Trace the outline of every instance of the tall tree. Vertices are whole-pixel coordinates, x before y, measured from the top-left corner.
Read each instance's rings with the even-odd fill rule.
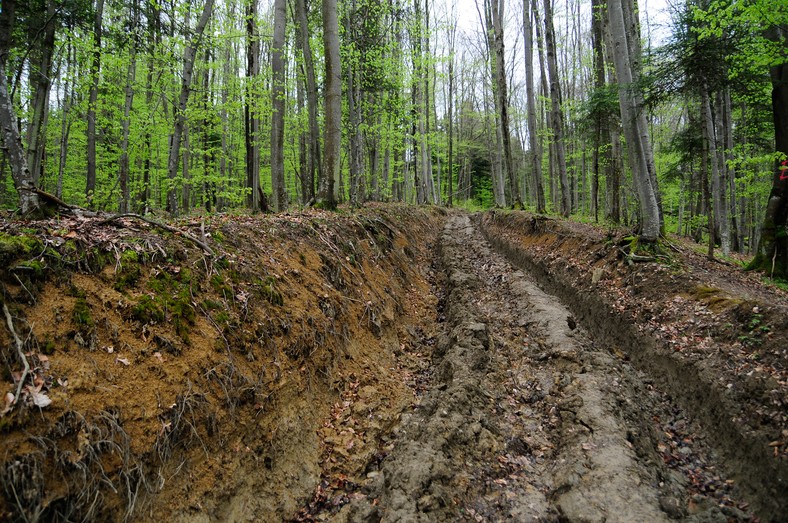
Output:
[[[214,0],[206,0],[199,20],[192,34],[187,34],[186,43],[183,56],[182,78],[179,99],[174,111],[174,127],[168,161],[168,177],[171,185],[167,193],[167,211],[174,215],[178,215],[178,205],[177,192],[174,185],[177,176],[183,132],[186,122],[186,110],[191,90],[191,85],[197,50],[212,13]]]
[[[285,77],[283,51],[285,40],[286,10],[286,0],[274,0],[274,27],[273,42],[271,52],[272,88],[271,93],[272,97],[271,162],[271,177],[274,208],[278,211],[286,210],[287,204],[285,191],[284,170],[284,155]]]
[[[103,19],[104,0],[96,0],[94,11],[93,40],[93,50],[89,76],[90,80],[90,87],[87,116],[87,163],[86,186],[85,194],[89,208],[93,206],[95,197],[97,168],[96,149],[97,134],[96,129],[96,107],[98,99],[98,93],[100,74]]]
[[[553,136],[561,197],[561,214],[567,218],[571,211],[570,190],[567,173],[564,134],[564,120],[561,106],[562,101],[555,40],[555,33],[553,25],[552,0],[544,0],[545,39],[549,77],[549,91],[551,107],[551,114],[550,119],[552,126]]]
[[[503,164],[509,186],[512,205],[516,207],[522,208],[522,201],[518,178],[514,168],[511,147],[511,136],[509,124],[509,110],[508,89],[504,53],[503,11],[504,7],[504,0],[490,0],[490,12],[492,21],[494,52],[496,95],[496,105],[499,118],[498,120],[503,148]]]
[[[765,216],[761,230],[761,238],[749,268],[763,270],[773,276],[784,278],[788,277],[788,234],[785,229],[788,218],[788,61],[771,67],[770,74],[772,85],[772,104],[775,135],[775,148],[779,155],[772,178],[772,186],[765,212]],[[788,31],[784,28],[774,28],[774,41],[781,41],[785,46]]]
[[[246,25],[246,86],[244,112],[246,160],[246,175],[247,205],[252,209],[258,210],[264,203],[260,197],[264,195],[260,187],[260,156],[261,122],[258,112],[257,104],[258,92],[257,84],[261,66],[260,61],[260,44],[257,32],[257,12],[258,0],[248,0],[245,13]]]
[[[523,0],[523,24],[525,55],[526,91],[527,103],[528,138],[529,142],[533,185],[535,193],[534,197],[537,213],[544,213],[546,209],[545,198],[542,175],[542,159],[539,144],[537,122],[537,109],[534,85],[533,42],[533,13],[531,0]]]
[[[54,0],[47,0],[45,4],[46,8],[44,13],[34,13],[33,17],[37,23],[28,23],[28,29],[33,47],[31,55],[29,80],[33,87],[32,108],[27,134],[27,157],[28,165],[32,173],[38,178],[42,175],[46,130],[49,112],[49,100],[52,83],[53,63],[53,56],[55,52],[55,38],[57,26],[57,7]]]
[[[324,159],[323,176],[319,183],[320,187],[319,202],[323,207],[332,209],[336,207],[337,200],[335,192],[339,185],[338,181],[340,168],[341,140],[341,72],[337,0],[322,0],[323,22],[323,39],[325,51],[325,88],[324,92],[325,102]]]
[[[20,212],[24,215],[36,214],[41,210],[39,197],[35,191],[38,180],[36,173],[30,171],[19,131],[18,122],[12,99],[9,93],[7,82],[6,66],[9,52],[13,43],[12,38],[15,19],[16,0],[2,0],[2,10],[0,14],[0,128],[5,150],[8,157],[15,187],[18,193],[20,208]]]
[[[315,199],[314,186],[316,175],[319,179],[318,173],[321,168],[320,158],[320,137],[318,123],[318,97],[314,63],[310,42],[310,35],[306,0],[296,0],[297,35],[303,58],[303,68],[305,77],[309,135],[307,167],[302,180],[302,197],[305,204]]]
[[[139,2],[135,0],[129,6],[129,17],[131,34],[129,44],[129,63],[126,75],[125,91],[122,122],[121,153],[119,164],[119,182],[121,194],[119,205],[119,213],[125,213],[129,211],[129,148],[130,120],[134,94],[134,84],[136,72],[136,57],[139,44]]]
[[[660,213],[655,189],[650,176],[646,149],[650,147],[650,142],[643,140],[644,133],[647,137],[648,129],[641,129],[642,121],[639,117],[643,108],[636,91],[637,87],[633,79],[633,67],[637,58],[630,55],[630,40],[640,36],[632,33],[632,24],[625,24],[623,2],[629,2],[633,0],[608,0],[608,16],[613,47],[612,51],[619,85],[619,99],[622,124],[627,145],[628,158],[640,204],[640,237],[646,241],[656,241],[660,234]]]

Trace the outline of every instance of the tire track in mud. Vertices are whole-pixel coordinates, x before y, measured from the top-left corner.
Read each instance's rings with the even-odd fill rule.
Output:
[[[467,215],[450,216],[441,238],[440,258],[446,275],[446,331],[438,338],[433,356],[435,371],[431,390],[424,395],[415,411],[404,417],[396,435],[398,443],[366,489],[368,495],[349,509],[349,521],[662,521],[684,517],[685,500],[681,479],[666,468],[655,451],[648,417],[656,401],[631,367],[598,349],[557,298],[543,293],[531,278],[493,251]]]

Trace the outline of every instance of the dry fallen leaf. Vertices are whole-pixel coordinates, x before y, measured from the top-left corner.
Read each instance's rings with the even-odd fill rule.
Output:
[[[122,364],[129,367],[130,363],[128,359],[124,357],[116,357],[116,362]]]
[[[4,395],[4,403],[2,411],[0,411],[0,417],[1,417],[10,411],[14,402],[15,397],[13,393],[9,392]]]
[[[44,393],[28,388],[29,391],[34,404],[40,408],[48,407],[53,401]]]

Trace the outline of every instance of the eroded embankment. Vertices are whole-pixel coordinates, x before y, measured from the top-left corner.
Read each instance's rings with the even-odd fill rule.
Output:
[[[493,251],[466,214],[450,216],[440,240],[440,259],[445,277],[445,322],[432,354],[434,371],[430,388],[412,413],[403,417],[395,435],[395,447],[360,489],[361,494],[336,521],[663,521],[685,517],[688,498],[682,479],[665,467],[656,450],[650,422],[657,402],[632,369],[591,340],[554,296],[543,293],[529,275],[513,268],[502,256]],[[695,510],[695,515],[726,517],[713,506]]]
[[[685,348],[659,341],[652,333],[660,329],[675,329],[682,319],[675,319],[676,325],[666,322],[654,326],[647,323],[650,318],[668,315],[670,299],[685,299],[695,286],[688,281],[682,283],[681,275],[659,274],[651,281],[641,269],[627,267],[614,249],[606,248],[604,243],[581,237],[562,227],[560,222],[519,214],[486,213],[479,221],[488,240],[510,260],[535,276],[542,287],[559,297],[596,339],[623,353],[660,388],[679,402],[687,416],[698,421],[706,436],[705,441],[715,451],[722,470],[734,480],[739,493],[751,503],[751,509],[764,520],[777,521],[782,519],[788,509],[788,463],[773,445],[784,436],[784,410],[780,409],[772,416],[754,415],[762,405],[770,406],[773,398],[768,387],[768,379],[730,372],[724,343]],[[663,297],[667,304],[664,311],[650,303],[648,310],[637,310],[638,301],[616,300],[617,292],[634,295],[650,284],[656,286],[659,278],[678,280],[678,284]],[[758,312],[757,304],[746,302],[742,305],[732,301],[731,309],[720,312],[735,317],[740,308]],[[688,327],[683,340],[699,340]],[[713,333],[704,335],[704,340],[713,338]],[[698,308],[705,309],[704,303],[699,303]]]
[[[75,216],[18,225],[4,221],[0,235],[3,300],[12,327],[0,329],[3,359],[2,390],[14,394],[23,375],[22,352],[30,366],[16,404],[4,403],[0,420],[0,520],[41,521],[276,521],[291,517],[326,485],[342,489],[380,452],[380,440],[413,397],[418,362],[411,354],[421,351],[434,301],[427,282],[431,241],[444,218],[437,212],[389,205],[348,216],[310,211],[270,217],[226,216],[177,223],[184,235],[175,235],[136,219],[104,220],[103,216]],[[207,255],[186,233],[209,244],[215,255]],[[11,330],[21,337],[17,348]]]

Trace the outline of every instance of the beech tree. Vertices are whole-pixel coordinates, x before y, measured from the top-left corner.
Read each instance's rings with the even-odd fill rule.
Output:
[[[477,13],[457,11],[454,0],[348,0],[340,4],[293,0],[289,21],[280,1],[233,0],[215,5],[203,38],[195,32],[203,4],[95,0],[19,2],[4,0],[0,18],[7,23],[16,5],[16,25],[0,31],[4,72],[3,153],[0,157],[0,204],[36,208],[37,189],[53,193],[71,204],[145,212],[168,207],[174,213],[209,212],[243,206],[261,210],[269,193],[274,209],[289,196],[328,207],[347,201],[357,205],[369,199],[479,206],[510,205],[520,196],[529,210],[577,215],[630,226],[638,221],[650,239],[662,225],[722,250],[758,251],[760,267],[780,273],[784,191],[778,167],[784,147],[775,142],[775,122],[780,123],[781,64],[785,63],[784,1],[713,2],[704,10],[689,2],[672,43],[657,53],[640,39],[634,1],[593,2],[589,11],[578,1],[524,0],[521,13],[501,0],[479,0]]]
[[[171,184],[167,194],[167,210],[174,215],[178,215],[178,205],[177,194],[174,186],[177,173],[184,128],[186,124],[186,110],[191,90],[191,85],[195,61],[197,54],[197,49],[212,13],[214,0],[206,0],[200,17],[192,35],[188,36],[183,55],[183,64],[181,85],[178,103],[174,109],[174,117],[175,121],[168,162],[168,177]],[[188,32],[188,23],[186,27]]]
[[[568,182],[564,135],[564,120],[561,106],[562,100],[558,70],[555,39],[553,24],[552,0],[544,0],[544,14],[545,38],[549,79],[549,95],[551,107],[550,118],[555,156],[555,161],[560,189],[561,206],[560,211],[564,217],[568,217],[571,211],[570,190]]]
[[[623,3],[631,0],[608,0],[608,15],[613,48],[612,52],[619,84],[619,97],[622,125],[627,144],[628,158],[640,205],[640,237],[647,241],[656,241],[660,234],[660,214],[655,188],[651,179],[647,158],[650,153],[650,142],[646,139],[649,131],[643,128],[644,119],[640,117],[643,109],[642,101],[636,90],[633,69],[639,57],[632,55],[633,46],[632,41],[640,36],[633,33],[634,24],[625,22]],[[635,11],[630,5],[629,13]]]
[[[285,80],[283,50],[285,39],[286,9],[286,0],[274,0],[274,30],[271,54],[272,84],[271,94],[272,98],[271,141],[271,179],[273,194],[273,203],[276,210],[281,211],[287,208],[284,174],[284,135],[285,91],[284,86]]]
[[[20,212],[24,215],[37,214],[40,210],[40,203],[38,195],[35,191],[38,179],[36,172],[30,170],[19,130],[15,109],[8,89],[6,69],[9,52],[11,48],[16,9],[16,0],[3,0],[0,15],[0,124],[5,151],[9,159],[14,185],[18,193]]]
[[[531,0],[523,0],[523,16],[524,50],[526,85],[528,134],[533,184],[535,193],[536,212],[541,214],[546,211],[546,206],[542,176],[541,159],[541,151],[539,146],[537,120],[537,109],[534,85],[533,43],[533,12]]]
[[[324,165],[322,171],[322,177],[319,181],[319,189],[318,203],[326,208],[333,209],[337,205],[336,191],[338,187],[341,147],[341,120],[342,116],[341,107],[341,75],[340,50],[337,4],[336,0],[322,0],[323,28],[323,40],[325,51],[325,86],[324,90],[325,112],[324,147]]]

